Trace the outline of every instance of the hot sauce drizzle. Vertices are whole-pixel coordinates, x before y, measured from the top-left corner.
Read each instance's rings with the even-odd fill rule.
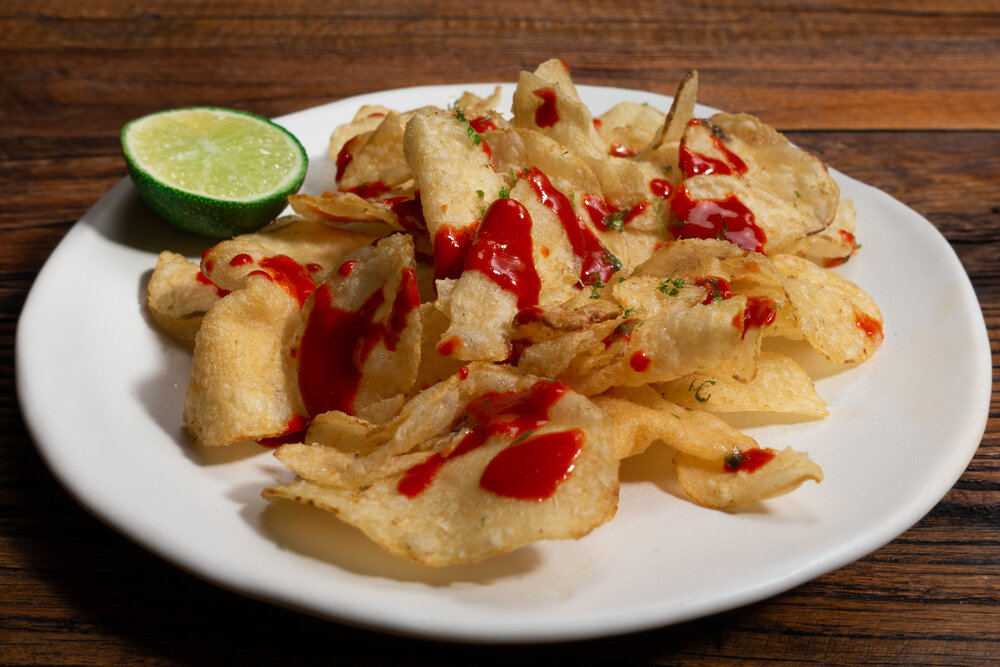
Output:
[[[617,142],[612,142],[609,148],[609,155],[624,158],[629,158],[635,156],[639,151],[627,147]]]
[[[262,258],[258,263],[262,270],[252,272],[248,275],[263,275],[277,283],[291,295],[297,299],[301,307],[315,287],[315,282],[308,271],[292,259],[284,255]]]
[[[574,462],[581,451],[583,443],[583,432],[577,429],[568,431],[549,433],[529,438],[505,448],[488,463],[480,479],[480,487],[497,495],[525,500],[541,501],[551,496],[559,484],[567,479],[575,467]]]
[[[723,278],[714,276],[707,276],[695,280],[693,284],[705,288],[708,293],[702,305],[707,305],[717,300],[725,300],[730,298],[735,295],[728,281]]]
[[[433,247],[434,251],[435,279],[454,278],[460,277],[465,263],[466,257],[475,237],[477,225],[473,224],[459,229],[446,224],[440,226],[435,235]]]
[[[384,322],[374,320],[375,313],[385,300],[382,287],[378,289],[355,311],[346,311],[331,305],[332,291],[328,282],[319,285],[299,345],[298,382],[303,401],[311,417],[330,410],[337,410],[354,415],[354,401],[362,377],[361,368],[373,348],[381,340],[388,350],[395,350],[406,323],[407,315],[419,305],[415,271],[407,267],[402,269],[400,287],[396,293],[390,313]]]
[[[777,312],[776,308],[777,304],[773,300],[762,297],[747,297],[746,304],[742,315],[738,315],[734,318],[733,325],[745,335],[750,328],[763,328],[768,326],[775,320]]]
[[[532,257],[531,218],[525,207],[514,199],[498,199],[492,203],[478,229],[465,261],[464,270],[478,270],[503,289],[512,293],[517,297],[517,308],[522,309],[538,304],[541,285]]]
[[[526,390],[506,392],[489,392],[472,400],[454,425],[454,429],[468,429],[465,435],[453,446],[434,454],[425,461],[408,469],[396,486],[400,494],[413,498],[427,489],[447,461],[479,448],[494,434],[515,440],[509,449],[531,441],[531,437],[518,442],[518,438],[544,425],[549,419],[549,410],[570,388],[559,382],[540,380]],[[497,455],[501,460],[491,472],[484,487],[487,491],[519,498],[541,500],[549,496],[572,470],[573,462],[583,443],[583,433],[573,436],[571,445],[547,443],[502,457],[503,452]],[[510,474],[510,462],[520,460],[521,465],[529,454],[534,460],[535,471],[529,474],[529,479],[499,479]]]
[[[744,250],[763,253],[766,240],[765,232],[756,224],[753,212],[742,203],[734,194],[729,194],[724,200],[694,200],[683,185],[671,200],[671,211],[676,222],[671,227],[671,231],[676,239],[690,238],[727,240],[737,245]]]
[[[556,104],[557,95],[555,90],[550,87],[542,87],[532,91],[534,95],[543,100],[542,104],[536,109],[535,116],[535,124],[539,127],[550,127],[556,124],[559,120],[559,116]]]
[[[680,147],[679,166],[686,177],[703,174],[731,175],[736,174],[741,175],[747,172],[747,164],[738,156],[730,151],[719,137],[712,134],[710,138],[714,146],[723,156],[722,160],[706,156],[689,149],[683,140]],[[688,125],[700,125],[702,121],[693,118]]]
[[[865,334],[869,338],[879,344],[884,337],[882,324],[876,319],[858,310],[854,310],[856,324]]]
[[[380,181],[365,183],[349,188],[341,188],[340,191],[342,192],[355,194],[365,199],[375,199],[391,190],[391,187]]]
[[[552,185],[547,176],[535,167],[531,167],[524,177],[530,184],[542,203],[556,214],[564,229],[574,254],[581,259],[580,280],[582,285],[594,284],[595,279],[605,284],[620,267],[617,261],[601,243],[595,234],[577,216],[568,198]],[[593,219],[593,215],[589,207],[603,206],[603,201],[595,195],[586,195],[584,199],[584,204]]]

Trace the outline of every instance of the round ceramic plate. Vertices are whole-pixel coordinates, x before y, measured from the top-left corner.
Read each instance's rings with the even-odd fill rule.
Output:
[[[210,242],[173,230],[147,212],[127,179],[117,184],[68,233],[37,278],[18,323],[16,350],[17,387],[25,418],[46,464],[71,495],[91,512],[139,544],[189,572],[241,594],[349,624],[430,638],[491,642],[570,640],[641,630],[726,610],[771,596],[856,560],[898,536],[931,509],[964,471],[983,435],[990,393],[991,359],[983,317],[966,274],[947,242],[925,219],[884,193],[836,173],[843,195],[856,203],[861,253],[838,270],[876,298],[885,319],[885,342],[870,363],[836,370],[805,356],[832,414],[822,422],[736,423],[766,446],[806,449],[827,475],[822,484],[809,483],[787,496],[728,513],[700,508],[683,498],[666,455],[654,449],[624,464],[618,517],[578,541],[543,542],[476,564],[431,570],[385,554],[358,531],[326,513],[289,502],[267,503],[259,491],[291,477],[266,450],[252,444],[210,450],[193,444],[181,425],[190,354],[158,332],[144,313],[144,290],[159,251],[167,249],[195,258]],[[333,127],[349,121],[361,104],[379,104],[401,110],[429,104],[446,107],[466,89],[487,96],[493,84],[406,88],[347,99],[277,119],[302,140],[312,159],[303,192],[317,193],[332,187],[334,167],[325,152]],[[666,111],[671,99],[647,92],[580,86],[581,95],[596,116],[621,100],[646,102]],[[505,85],[504,108],[508,108],[513,86]]]

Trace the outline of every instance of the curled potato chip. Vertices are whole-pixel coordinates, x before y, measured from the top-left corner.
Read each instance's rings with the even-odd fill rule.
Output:
[[[735,449],[748,450],[758,447],[756,441],[735,429],[710,413],[685,408],[670,401],[648,386],[634,387],[618,387],[591,398],[595,403],[607,411],[614,420],[616,450],[620,459],[639,454],[655,443],[661,441],[679,451],[708,460],[720,461]]]
[[[467,248],[488,205],[497,198],[505,182],[490,166],[490,156],[481,138],[477,143],[468,126],[451,113],[420,111],[407,123],[403,139],[403,148],[420,194],[424,219],[433,244],[435,267],[439,278],[458,277],[462,268],[463,250]]]
[[[742,460],[751,460],[753,452],[766,452],[767,462],[752,471],[741,469],[739,465],[729,466],[724,462],[706,460],[686,453],[679,453],[675,460],[679,482],[686,493],[698,504],[715,509],[731,509],[788,494],[809,480],[821,482],[824,477],[821,468],[809,459],[808,454],[786,448],[776,453],[769,450],[753,449],[734,453],[737,458],[746,457]]]
[[[382,121],[382,119],[392,110],[380,105],[365,105],[359,109],[350,123],[336,127],[331,135],[328,150],[330,156],[338,167],[338,171],[342,170],[343,162],[350,159],[350,152],[359,150]],[[350,141],[353,145],[347,146]]]
[[[205,314],[225,293],[202,274],[198,263],[193,262],[181,255],[164,250],[159,256],[146,290],[147,307],[151,317],[160,329],[181,343],[193,347],[196,335]]]
[[[777,255],[771,258],[782,277],[782,283],[792,309],[789,316],[804,338],[818,351],[834,363],[861,362],[871,357],[884,339],[882,315],[875,301],[859,287],[847,279],[831,271],[826,270],[803,258],[791,255]]]
[[[379,430],[378,443],[367,456],[382,457],[384,447],[394,450],[393,460],[403,459],[405,465],[371,466],[363,484],[341,484],[342,477],[330,477],[328,470],[345,456],[321,443],[282,446],[275,455],[302,476],[293,483],[265,490],[265,498],[288,498],[330,510],[365,533],[388,551],[432,567],[474,561],[541,539],[575,539],[614,516],[617,505],[617,467],[606,413],[564,386],[491,365],[473,365],[466,374],[441,383],[432,393],[433,403],[418,394],[394,421]]]
[[[698,85],[698,75],[696,71],[689,71],[679,84],[670,108],[662,125],[646,147],[637,155],[635,159],[651,163],[660,169],[666,177],[676,184],[683,178],[679,163],[679,146],[686,128],[694,116]]]
[[[821,228],[826,226],[835,218],[839,197],[839,188],[821,160],[791,143],[781,134],[754,116],[747,114],[718,113],[712,116],[710,122],[716,128],[720,128],[722,141],[747,163],[746,176],[788,201],[793,201],[796,208],[813,216]]]
[[[244,287],[220,300],[208,311],[196,336],[191,374],[185,398],[184,421],[200,444],[211,446],[227,445],[247,439],[277,437],[300,429],[305,413],[297,387],[295,365],[290,353],[299,319],[300,302],[279,283],[264,274],[248,278]]]
[[[789,246],[783,251],[787,254],[794,254],[802,256],[826,268],[838,266],[849,260],[856,252],[859,247],[855,235],[856,212],[853,203],[849,200],[840,200],[834,220],[826,227],[817,232],[810,234]]]
[[[815,419],[826,418],[829,413],[824,402],[817,393],[813,382],[804,369],[791,358],[777,353],[765,351],[759,356],[755,377],[747,382],[736,381],[727,373],[697,373],[655,387],[663,396],[684,407],[719,412],[771,412],[795,414]]]

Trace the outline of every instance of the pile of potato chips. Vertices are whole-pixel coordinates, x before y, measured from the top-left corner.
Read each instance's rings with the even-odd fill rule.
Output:
[[[828,412],[805,370],[768,339],[804,340],[833,363],[861,363],[873,354],[883,338],[879,308],[860,288],[829,269],[855,254],[854,211],[822,163],[752,116],[722,113],[695,119],[696,73],[684,77],[669,111],[623,102],[596,118],[581,101],[564,62],[554,59],[520,75],[509,115],[497,111],[500,89],[487,100],[467,93],[449,107],[398,111],[369,105],[331,135],[330,154],[337,176],[328,193],[290,197],[295,214],[207,249],[199,262],[163,251],[148,286],[149,313],[165,332],[193,347],[193,364],[183,420],[199,443],[215,447],[252,439],[277,447],[275,455],[298,479],[263,491],[267,499],[289,498],[332,511],[392,553],[432,566],[474,561],[541,539],[579,538],[614,516],[618,504],[618,462],[658,443],[674,448],[677,479],[693,501],[709,508],[732,508],[790,492],[807,480],[821,481],[823,471],[803,452],[772,450],[726,424],[719,412],[774,412],[821,420]]]

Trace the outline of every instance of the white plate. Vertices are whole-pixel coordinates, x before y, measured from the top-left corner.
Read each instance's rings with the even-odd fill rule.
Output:
[[[325,513],[291,503],[266,503],[259,490],[289,476],[267,451],[251,444],[211,452],[193,445],[182,429],[181,410],[190,363],[188,354],[151,327],[143,308],[144,287],[161,248],[196,257],[208,243],[171,229],[147,212],[126,179],[115,186],[70,230],[38,276],[19,320],[16,351],[17,386],[24,416],[45,462],[74,499],[120,532],[179,567],[229,590],[345,623],[423,637],[490,642],[569,640],[640,630],[691,619],[764,599],[849,563],[894,539],[933,507],[965,469],[984,433],[991,384],[991,360],[983,317],[966,274],[947,242],[926,219],[879,191],[836,173],[844,196],[856,202],[861,253],[841,270],[878,300],[885,318],[885,342],[872,362],[835,372],[817,363],[819,393],[829,402],[831,416],[823,422],[750,425],[749,432],[766,445],[807,450],[827,474],[822,485],[809,483],[790,495],[731,514],[703,509],[687,501],[654,451],[624,463],[619,516],[580,541],[541,543],[473,565],[430,570],[387,555],[356,531]],[[303,191],[316,193],[331,187],[333,167],[324,152],[332,127],[349,120],[362,103],[401,109],[452,103],[464,89],[489,94],[493,85],[411,87],[343,100],[277,119],[301,139],[313,160]],[[667,110],[670,98],[643,92],[580,86],[585,102],[598,114],[620,100],[646,102]]]

